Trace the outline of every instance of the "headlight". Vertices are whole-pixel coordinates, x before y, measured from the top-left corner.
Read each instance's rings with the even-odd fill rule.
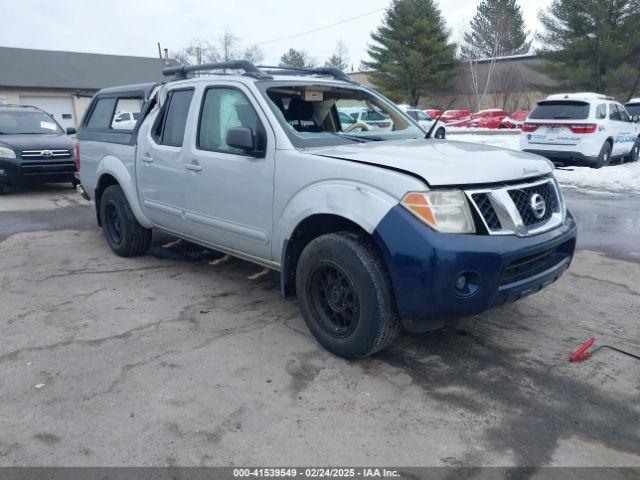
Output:
[[[401,204],[422,221],[433,228],[443,233],[475,233],[475,227],[470,209],[464,193],[460,190],[435,190],[424,192],[410,192],[402,199]]]
[[[0,147],[0,158],[5,158],[14,159],[17,157],[16,156],[15,152],[11,149],[4,147]]]

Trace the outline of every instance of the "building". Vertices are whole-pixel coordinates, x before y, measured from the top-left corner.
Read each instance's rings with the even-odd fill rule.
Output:
[[[451,91],[445,92],[435,92],[430,95],[425,95],[420,101],[419,108],[443,108],[451,101],[455,101],[450,108],[467,109],[474,111],[486,108],[500,108],[510,112],[521,110],[529,110],[538,100],[547,95],[541,90],[554,87],[554,80],[536,70],[536,66],[542,62],[536,55],[528,54],[499,58],[494,61],[490,59],[482,59],[471,64],[461,61],[458,71],[453,79]],[[376,87],[372,83],[368,72],[356,72],[348,74],[351,78],[365,86]],[[477,88],[473,89],[475,76]]]
[[[93,95],[101,88],[120,85],[159,81],[163,81],[162,70],[168,65],[168,61],[155,58],[41,50],[0,47],[0,104],[34,105],[50,113],[64,127],[77,127]]]

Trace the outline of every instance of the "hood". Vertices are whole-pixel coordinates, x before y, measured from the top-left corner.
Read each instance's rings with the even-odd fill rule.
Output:
[[[355,161],[400,170],[419,176],[431,186],[464,185],[495,183],[524,179],[552,173],[552,168],[549,161],[537,155],[480,144],[452,141],[425,139],[412,139],[375,142],[357,143],[332,147],[312,148],[306,153]]]
[[[18,151],[26,150],[49,149],[73,149],[76,143],[65,134],[59,134],[32,134],[10,135],[0,135],[0,146],[5,146]]]

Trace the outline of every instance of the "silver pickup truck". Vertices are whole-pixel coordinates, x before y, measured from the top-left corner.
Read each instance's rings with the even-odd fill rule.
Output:
[[[431,138],[419,125],[383,96],[350,80],[344,73],[334,69],[303,71],[261,67],[241,61],[222,64],[172,68],[164,72],[176,78],[164,84],[133,85],[101,90],[92,101],[79,132],[80,193],[95,201],[97,219],[112,250],[120,256],[142,255],[150,246],[152,229],[157,228],[187,240],[280,271],[282,295],[297,299],[308,327],[320,344],[340,357],[355,358],[375,353],[392,343],[402,328],[417,333],[441,327],[448,317],[473,315],[537,292],[558,279],[569,266],[575,249],[576,223],[567,210],[549,162],[535,155],[473,144]],[[114,128],[113,117],[120,111],[141,111],[131,130]],[[377,125],[340,121],[345,112],[372,112],[357,118],[383,118]],[[205,70],[219,72],[203,76]]]

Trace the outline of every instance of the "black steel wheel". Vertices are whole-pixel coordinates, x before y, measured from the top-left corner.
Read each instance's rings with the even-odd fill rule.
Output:
[[[121,246],[123,241],[122,223],[117,209],[115,205],[110,203],[105,206],[103,221],[105,225],[105,231],[109,244],[115,246]]]
[[[324,261],[313,270],[307,282],[307,294],[310,299],[313,313],[321,327],[330,335],[337,338],[343,338],[349,336],[357,326],[360,312],[359,297],[353,282],[347,273],[338,265],[331,261]]]
[[[139,255],[143,253],[149,248],[152,237],[152,230],[142,227],[136,219],[122,189],[119,185],[112,185],[105,189],[100,200],[100,217],[104,234],[108,244],[114,252],[120,256],[127,257]]]
[[[401,329],[401,324],[397,314],[391,282],[383,258],[372,239],[362,234],[347,232],[337,232],[319,236],[306,245],[299,258],[296,269],[296,293],[305,322],[318,342],[330,352],[345,358],[360,358],[384,349],[396,339]]]

